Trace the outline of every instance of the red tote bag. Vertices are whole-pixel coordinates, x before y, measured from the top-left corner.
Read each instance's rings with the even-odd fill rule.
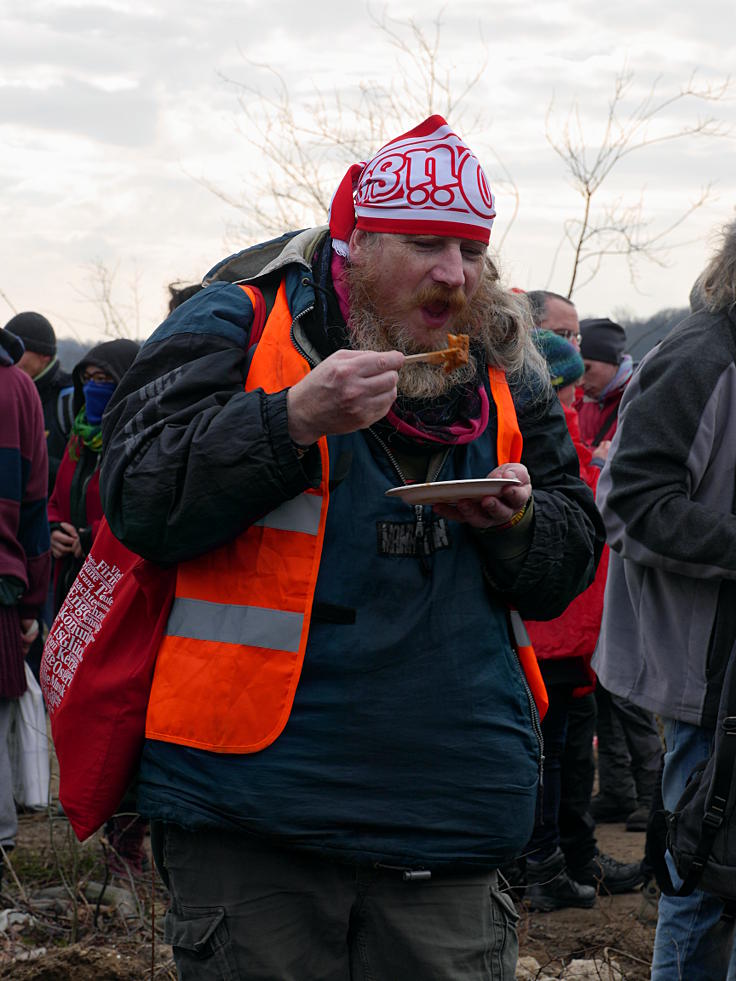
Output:
[[[41,664],[41,683],[49,712],[53,738],[60,769],[60,801],[77,837],[81,842],[97,830],[116,811],[137,770],[144,740],[146,713],[156,657],[174,594],[176,567],[162,568],[132,553],[116,539],[103,519],[91,550],[53,624],[46,641]]]

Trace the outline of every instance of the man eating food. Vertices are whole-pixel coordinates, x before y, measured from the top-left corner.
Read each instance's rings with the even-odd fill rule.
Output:
[[[206,288],[177,309],[152,335],[116,392],[104,421],[103,501],[111,528],[124,544],[152,561],[178,564],[177,587],[151,690],[139,785],[138,810],[151,819],[155,860],[173,896],[165,927],[181,979],[237,977],[250,979],[513,978],[517,952],[513,903],[499,888],[496,869],[525,845],[532,827],[541,765],[538,712],[509,627],[509,606],[534,619],[554,618],[591,581],[602,544],[602,527],[535,345],[527,300],[505,289],[487,251],[496,208],[479,160],[443,118],[434,115],[349,170],[333,197],[329,223],[253,247],[218,264],[205,279]],[[499,496],[415,507],[384,495],[396,483],[516,476]],[[468,360],[449,371],[408,357],[446,347],[448,332],[468,334]]]

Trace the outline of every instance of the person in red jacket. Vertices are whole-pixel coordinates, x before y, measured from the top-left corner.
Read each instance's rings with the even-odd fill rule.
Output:
[[[135,359],[140,346],[131,340],[119,339],[100,344],[92,348],[73,369],[75,418],[70,439],[61,463],[48,509],[51,532],[51,550],[56,561],[54,607],[57,612],[89,553],[103,516],[99,487],[99,471],[102,453],[101,419],[107,404],[123,375]],[[142,872],[142,843],[146,823],[136,815],[132,798],[126,798],[121,805],[121,812],[107,823],[105,830],[109,846],[108,861],[110,871],[126,879],[128,872]]]
[[[592,803],[592,815],[598,821],[626,821],[627,831],[645,831],[651,803],[658,780],[662,753],[661,740],[652,714],[598,685],[596,689],[599,791]],[[632,358],[625,353],[626,335],[623,327],[607,318],[584,319],[580,324],[581,338],[580,351],[584,360],[583,395],[575,402],[583,442],[589,447],[599,447],[613,438],[617,427],[619,405],[633,373]]]
[[[104,409],[122,376],[135,359],[140,345],[130,340],[120,339],[100,344],[92,348],[73,369],[75,419],[71,435],[59,467],[53,493],[49,501],[48,514],[51,531],[51,549],[55,562],[55,582],[54,611],[58,611],[90,549],[103,515],[99,489],[99,470],[102,448],[101,422]]]
[[[579,418],[580,433],[584,443],[595,448],[602,442],[611,440],[616,430],[619,403],[633,372],[633,363],[631,357],[625,353],[626,333],[622,326],[607,318],[590,318],[580,321],[580,349],[585,369],[582,381],[583,394],[578,396],[575,405]]]
[[[573,698],[590,692],[596,681],[589,663],[597,641],[602,613],[608,554],[605,548],[593,584],[570,604],[561,616],[551,621],[526,621],[527,629],[538,659],[549,697],[549,709],[542,723],[545,752],[545,777],[543,787],[542,808],[527,850],[527,899],[531,909],[548,910],[570,907],[588,907],[593,906],[598,885],[608,893],[622,893],[634,888],[641,880],[639,863],[624,865],[597,850],[592,824],[582,829],[571,853],[566,855],[561,848],[559,819],[563,784],[562,773],[568,715]],[[569,432],[579,458],[581,477],[594,492],[610,443],[604,442],[594,451],[583,444],[579,431],[577,413],[573,407],[576,383],[584,372],[583,360],[574,345],[556,333],[538,329],[535,339],[548,364],[552,383],[563,409]]]

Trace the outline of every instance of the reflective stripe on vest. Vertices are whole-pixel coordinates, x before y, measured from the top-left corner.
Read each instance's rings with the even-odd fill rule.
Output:
[[[288,720],[304,658],[327,513],[329,466],[325,437],[318,442],[323,466],[320,490],[309,490],[275,508],[231,542],[195,560],[179,564],[175,597],[158,657],[147,715],[146,736],[218,752],[241,753],[260,751],[276,739]],[[253,356],[245,386],[247,392],[259,388],[270,394],[296,383],[308,374],[309,366],[290,340],[292,320],[282,283]],[[260,295],[249,287],[242,287],[257,312]]]
[[[146,721],[146,737],[217,752],[248,753],[263,749],[279,737],[288,719],[302,668],[325,530],[328,503],[329,461],[325,436],[318,441],[323,473],[319,490],[309,490],[275,508],[231,542],[196,559],[179,564],[174,601],[157,661]],[[261,387],[267,394],[280,391],[304,378],[310,369],[291,341],[292,318],[282,282],[254,353],[245,386],[247,392]],[[500,463],[520,460],[522,440],[513,403],[503,371],[490,370],[490,383],[498,419],[497,456]],[[259,295],[249,287],[243,287],[256,310]]]

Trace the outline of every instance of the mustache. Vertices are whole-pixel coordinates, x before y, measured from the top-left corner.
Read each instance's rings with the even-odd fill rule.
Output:
[[[445,305],[453,314],[458,314],[464,311],[469,303],[462,289],[445,287],[440,284],[433,284],[423,288],[416,293],[411,302],[417,306]]]

